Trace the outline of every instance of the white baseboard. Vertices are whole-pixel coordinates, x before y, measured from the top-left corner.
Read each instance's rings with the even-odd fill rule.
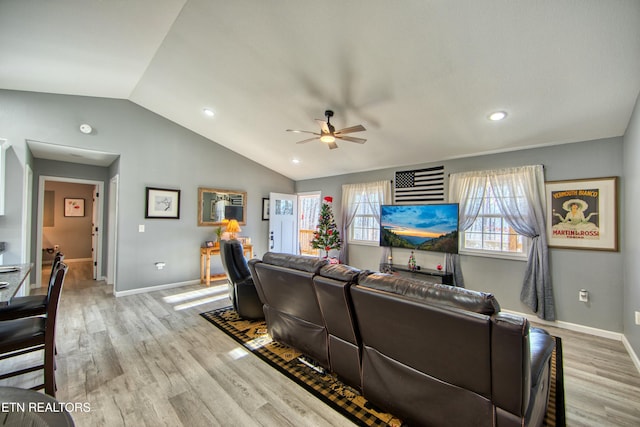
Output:
[[[200,279],[196,279],[182,282],[172,283],[147,287],[143,288],[139,288],[130,290],[120,291],[114,291],[114,296],[119,297],[137,294],[151,292],[161,290],[169,289],[183,286],[196,284],[200,284]],[[226,277],[224,280],[226,281]]]
[[[563,321],[547,321],[540,319],[535,315],[508,310],[500,310],[505,312],[521,316],[526,318],[531,322],[535,322],[539,324],[556,327],[606,338],[622,342],[637,370],[640,374],[640,360],[624,334],[577,324]]]
[[[546,321],[539,318],[533,314],[523,313],[510,310],[503,310],[500,311],[513,314],[527,318],[530,322],[534,322],[539,324],[556,327],[606,338],[618,341],[622,341],[623,334],[621,333],[595,328],[569,322],[561,321]]]

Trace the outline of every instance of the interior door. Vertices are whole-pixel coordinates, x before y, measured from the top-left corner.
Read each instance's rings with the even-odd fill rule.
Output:
[[[100,205],[98,199],[99,195],[98,190],[98,186],[94,186],[93,191],[92,216],[92,230],[91,234],[92,254],[92,271],[93,279],[96,280],[97,278],[97,264],[98,244],[99,238],[98,234],[100,231],[98,225],[98,214]]]
[[[293,194],[270,193],[269,212],[269,251],[282,253],[299,254],[298,239],[298,217],[297,213],[298,209],[297,195]]]

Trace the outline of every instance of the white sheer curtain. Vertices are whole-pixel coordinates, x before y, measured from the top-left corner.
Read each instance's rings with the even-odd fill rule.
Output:
[[[464,173],[451,174],[449,178],[449,202],[454,203],[459,203],[459,232],[461,233],[472,225],[476,218],[482,205],[486,189],[487,177],[480,172],[468,172]],[[455,254],[446,254],[445,259],[446,271],[453,273],[454,285],[460,287],[464,287],[464,279],[461,267],[459,255]]]
[[[320,192],[316,195],[307,195],[299,197],[300,202],[299,207],[300,225],[300,229],[313,230],[316,228],[318,221],[320,210]]]
[[[342,186],[342,200],[341,205],[342,209],[341,216],[341,230],[342,246],[339,257],[341,263],[348,264],[348,232],[361,204],[367,203],[378,223],[380,222],[380,211],[379,206],[391,202],[391,185],[390,181],[377,181],[375,182],[352,184],[346,184]]]
[[[548,256],[545,219],[546,203],[544,193],[544,173],[542,165],[535,165],[505,169],[451,174],[449,188],[449,201],[460,203],[460,231],[467,229],[477,217],[488,181],[498,201],[499,209],[507,222],[518,233],[531,238],[532,243],[529,250],[527,267],[521,292],[521,300],[535,312],[543,320],[555,320],[555,312]],[[454,255],[446,264],[451,264],[455,277],[461,273],[459,259]]]
[[[535,165],[497,171],[489,174],[489,180],[501,210],[506,220],[517,233],[531,238],[531,246],[529,250],[527,267],[520,298],[527,305],[543,320],[555,320],[555,312],[550,271],[548,260],[548,250],[545,219],[546,203],[544,188],[544,173],[542,165]]]

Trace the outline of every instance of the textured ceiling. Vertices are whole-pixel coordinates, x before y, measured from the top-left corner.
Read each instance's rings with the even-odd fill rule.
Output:
[[[601,0],[539,0],[531,2],[507,0],[400,1],[379,0],[325,1],[221,1],[204,0],[56,1],[0,1],[0,88],[127,99],[295,180],[449,159],[484,153],[623,135],[640,89],[640,0],[606,2]],[[369,139],[364,145],[338,141],[340,148],[332,151],[319,141],[296,145],[305,135],[284,132],[288,128],[319,131],[313,119],[322,117],[327,107],[336,111],[332,122],[337,129],[362,123],[368,131],[352,135]],[[492,123],[486,118],[493,110],[507,110],[507,120]],[[205,106],[217,113],[209,119],[201,112]]]

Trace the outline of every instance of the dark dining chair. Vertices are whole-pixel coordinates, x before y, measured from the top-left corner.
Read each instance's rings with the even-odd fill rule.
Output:
[[[21,297],[13,297],[8,305],[0,308],[0,321],[11,320],[28,317],[46,315],[47,307],[54,281],[56,272],[60,263],[64,260],[64,254],[58,252],[54,258],[49,281],[47,293],[43,295],[32,295]]]
[[[43,369],[44,383],[31,388],[35,390],[44,388],[46,394],[55,397],[56,386],[55,379],[55,332],[57,315],[61,292],[66,274],[68,269],[67,265],[61,262],[54,273],[53,284],[47,305],[46,315],[12,320],[0,321],[0,360],[8,359],[30,353],[35,351],[44,350],[43,360],[42,364],[1,374],[0,380],[18,376]]]

